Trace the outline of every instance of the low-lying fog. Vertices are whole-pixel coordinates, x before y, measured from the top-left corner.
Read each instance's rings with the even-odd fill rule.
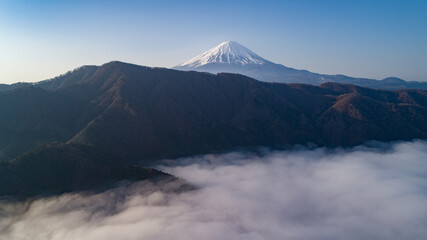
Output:
[[[357,147],[352,149],[327,151],[323,149],[283,151],[270,151],[261,157],[246,153],[236,152],[219,155],[208,155],[181,159],[179,166],[161,166],[157,168],[183,178],[199,188],[191,192],[175,193],[168,190],[175,188],[176,183],[167,183],[163,191],[145,181],[128,186],[122,186],[99,194],[67,194],[19,204],[0,203],[0,239],[53,239],[58,240],[79,239],[84,240],[127,239],[222,239],[305,239],[309,240],[328,239],[358,240],[363,239],[427,239],[427,142],[416,141],[395,144],[388,146],[382,145],[378,148]]]

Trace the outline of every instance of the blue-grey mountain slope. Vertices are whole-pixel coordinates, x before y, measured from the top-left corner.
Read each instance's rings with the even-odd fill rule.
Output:
[[[234,41],[227,41],[199,55],[188,61],[174,67],[174,69],[188,71],[194,71],[216,73],[224,72],[237,73],[251,77],[261,81],[285,83],[299,83],[319,85],[326,82],[333,82],[351,84],[367,87],[381,89],[405,89],[409,88],[416,89],[427,89],[427,82],[409,82],[395,77],[391,77],[380,80],[360,78],[355,78],[343,75],[328,75],[315,73],[305,70],[299,70],[271,62],[261,57],[247,48]]]

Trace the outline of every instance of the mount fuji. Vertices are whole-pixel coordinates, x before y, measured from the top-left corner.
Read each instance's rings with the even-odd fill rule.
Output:
[[[359,86],[382,89],[401,89],[410,88],[427,89],[427,82],[408,82],[395,77],[391,77],[380,80],[361,78],[355,78],[343,75],[328,75],[315,73],[305,70],[300,70],[284,66],[284,65],[274,63],[265,59],[244,46],[234,41],[228,41],[222,43],[215,47],[193,58],[188,61],[173,67],[173,69],[187,71],[192,71],[207,72],[215,74],[223,72],[236,73],[248,76],[259,80],[268,82],[291,83],[300,83],[318,85],[327,82],[334,82],[359,85]]]
[[[239,65],[256,64],[260,65],[265,64],[269,62],[252,51],[236,42],[232,41],[222,42],[221,44],[186,62],[178,66],[200,67],[207,64],[214,63],[239,64]]]

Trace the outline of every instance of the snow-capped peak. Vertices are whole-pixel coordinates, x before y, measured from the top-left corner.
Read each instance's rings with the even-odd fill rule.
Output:
[[[264,59],[247,48],[234,41],[228,41],[222,43],[215,47],[190,60],[179,65],[176,67],[197,67],[205,65],[209,63],[218,63],[239,64],[243,65],[250,64],[263,64],[269,61]]]

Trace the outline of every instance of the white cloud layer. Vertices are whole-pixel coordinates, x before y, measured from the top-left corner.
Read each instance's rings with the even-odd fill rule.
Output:
[[[427,239],[427,142],[416,141],[377,148],[359,147],[347,150],[328,151],[323,149],[268,152],[260,156],[237,152],[220,155],[207,155],[182,159],[179,166],[169,166],[162,169],[185,179],[200,188],[192,192],[176,193],[169,191],[177,187],[175,183],[167,183],[161,192],[150,183],[140,182],[128,187],[122,186],[99,194],[68,194],[19,204],[1,203],[0,208],[0,239],[47,239],[60,240],[79,239],[83,240],[126,239],[184,239],[282,239],[297,240],[344,239],[348,240],[373,239]]]

